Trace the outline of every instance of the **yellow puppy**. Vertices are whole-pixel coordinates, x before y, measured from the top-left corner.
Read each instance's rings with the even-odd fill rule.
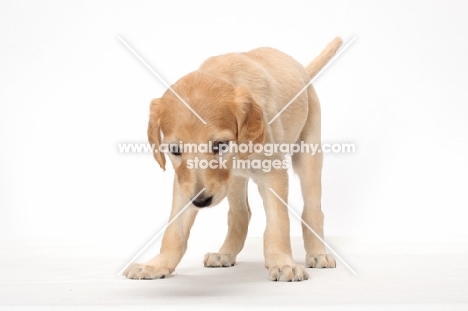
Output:
[[[265,265],[269,272],[270,279],[281,281],[298,281],[308,279],[307,269],[293,261],[290,243],[288,209],[268,188],[272,188],[286,203],[288,192],[288,176],[285,167],[272,169],[268,172],[257,168],[239,168],[235,162],[240,159],[252,160],[284,160],[285,154],[278,152],[270,156],[245,150],[220,152],[230,142],[240,144],[291,144],[303,142],[310,144],[320,144],[320,105],[313,87],[309,86],[273,122],[269,123],[286,104],[317,74],[336,52],[343,42],[337,37],[305,68],[291,57],[273,48],[260,48],[244,53],[234,53],[213,57],[204,62],[199,69],[183,77],[171,87],[207,123],[205,124],[169,90],[161,98],[153,100],[151,104],[148,131],[149,142],[157,149],[163,144],[171,145],[169,156],[175,171],[171,220],[192,200],[192,204],[167,228],[162,241],[161,253],[147,263],[131,265],[124,273],[126,277],[134,279],[147,279],[164,278],[173,272],[186,250],[188,237],[199,208],[216,205],[227,196],[229,202],[228,231],[225,241],[218,253],[208,253],[203,261],[206,267],[228,267],[234,265],[238,254],[244,246],[251,213],[247,197],[247,183],[250,178],[256,183],[263,199],[267,222],[264,238]],[[303,219],[323,238],[323,214],[321,210],[321,180],[322,154],[294,153],[292,157],[293,168],[300,178],[304,204]],[[324,245],[303,225],[303,233],[307,268],[335,268],[335,259],[325,252]],[[184,148],[174,146],[182,144],[210,144],[215,147],[205,153],[198,150],[184,153]],[[200,161],[215,163],[219,160],[226,165],[204,169],[193,165]],[[155,152],[154,156],[159,165],[165,170],[166,158],[163,152]]]

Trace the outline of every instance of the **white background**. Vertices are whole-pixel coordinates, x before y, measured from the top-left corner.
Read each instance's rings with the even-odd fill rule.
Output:
[[[357,235],[395,240],[442,234],[468,234],[466,185],[468,80],[468,4],[460,1],[283,1],[190,2],[186,1],[138,1],[24,2],[2,1],[0,9],[0,239],[111,239],[134,242],[137,247],[149,240],[167,222],[171,200],[172,168],[163,173],[151,155],[122,155],[116,145],[122,142],[145,142],[149,103],[166,89],[117,39],[122,35],[169,84],[196,68],[205,59],[213,55],[265,46],[278,48],[305,64],[314,58],[337,34],[347,42],[356,36],[356,41],[318,79],[315,86],[322,103],[323,142],[355,142],[358,151],[352,155],[330,155],[326,157],[323,175],[323,207],[326,217],[326,235]],[[224,239],[227,205],[225,201],[219,206],[201,212],[194,227],[192,239]],[[263,206],[252,183],[250,200],[253,213],[249,236],[261,236],[265,225]],[[298,212],[302,206],[298,182],[291,174],[290,203]],[[292,219],[292,235],[300,235],[299,221]]]

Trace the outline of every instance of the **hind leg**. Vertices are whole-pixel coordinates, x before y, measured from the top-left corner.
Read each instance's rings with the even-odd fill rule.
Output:
[[[248,204],[247,191],[248,179],[243,177],[238,177],[234,177],[227,197],[229,202],[228,223],[228,232],[224,242],[218,253],[206,253],[204,260],[204,265],[207,267],[229,267],[235,264],[237,255],[242,249],[246,239],[251,212]]]
[[[303,220],[323,239],[324,234],[323,229],[324,216],[321,207],[321,175],[323,156],[318,150],[314,156],[309,153],[297,153],[292,156],[294,170],[298,175],[300,179],[304,205],[302,216]],[[314,268],[333,268],[337,265],[332,255],[326,253],[324,245],[309,228],[302,223],[302,228],[304,241],[304,245],[306,252],[306,266]],[[320,135],[320,105],[314,90],[311,86],[308,90],[309,104],[309,111],[306,123],[299,139],[308,144],[314,144],[319,147],[321,142]]]

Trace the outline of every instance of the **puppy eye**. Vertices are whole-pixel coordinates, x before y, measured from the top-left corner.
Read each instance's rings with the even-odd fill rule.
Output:
[[[178,145],[170,145],[170,153],[176,156],[180,156],[182,153]]]
[[[215,154],[219,154],[220,151],[225,152],[228,150],[228,142],[226,141],[217,141],[213,142],[212,152]]]

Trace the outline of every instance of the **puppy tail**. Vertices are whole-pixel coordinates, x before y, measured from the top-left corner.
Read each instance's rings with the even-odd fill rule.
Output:
[[[327,45],[320,55],[310,62],[306,67],[306,71],[310,79],[312,79],[330,60],[335,54],[342,44],[344,42],[338,37],[337,37]]]

